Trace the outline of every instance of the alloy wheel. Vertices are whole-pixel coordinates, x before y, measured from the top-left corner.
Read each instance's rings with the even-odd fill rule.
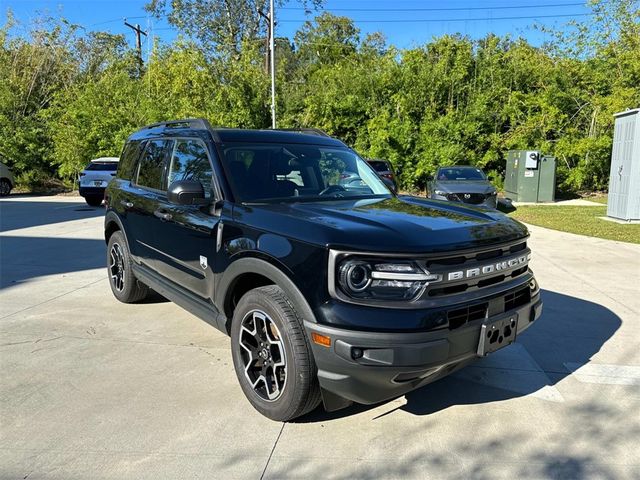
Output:
[[[118,292],[122,292],[124,288],[125,282],[124,259],[121,247],[118,243],[114,243],[111,248],[110,253],[110,261],[109,270],[112,282],[115,288]]]
[[[265,312],[258,310],[252,310],[245,315],[242,321],[238,341],[241,348],[241,354],[245,376],[258,396],[267,401],[274,401],[279,398],[285,387],[287,375],[285,350],[279,329],[273,321]]]

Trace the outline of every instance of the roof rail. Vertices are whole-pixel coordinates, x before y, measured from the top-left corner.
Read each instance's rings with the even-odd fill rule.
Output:
[[[282,131],[295,132],[313,135],[321,136],[325,137],[329,137],[331,136],[324,131],[320,129],[316,128],[304,128],[298,127],[300,128],[292,128],[276,129],[274,130]]]
[[[184,127],[200,129],[209,129],[211,128],[207,120],[202,118],[191,118],[189,119],[174,120],[168,121],[160,122],[148,125],[142,128],[142,130],[156,128],[160,127],[171,128],[182,128]]]

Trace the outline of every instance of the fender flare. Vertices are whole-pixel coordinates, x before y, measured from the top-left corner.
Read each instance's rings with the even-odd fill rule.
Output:
[[[236,280],[242,275],[246,273],[255,273],[263,276],[267,278],[282,289],[288,297],[303,321],[308,321],[313,323],[317,323],[315,316],[306,299],[289,276],[276,266],[263,259],[252,257],[245,257],[232,262],[222,275],[216,286],[215,292],[215,305],[220,307],[220,311],[224,312],[225,301]]]
[[[108,243],[107,236],[107,227],[112,223],[117,224],[118,228],[123,234],[128,251],[131,252],[128,241],[127,235],[123,224],[120,218],[114,211],[111,210],[106,213],[104,223],[104,233],[105,243]]]

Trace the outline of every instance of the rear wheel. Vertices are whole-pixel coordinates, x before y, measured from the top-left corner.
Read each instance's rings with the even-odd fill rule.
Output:
[[[131,259],[124,236],[121,231],[115,231],[109,239],[107,250],[107,265],[110,287],[115,297],[120,301],[124,303],[133,303],[144,299],[147,295],[149,290],[147,286],[139,281],[133,273],[131,265]]]
[[[86,203],[91,206],[96,207],[97,207],[101,205],[103,200],[103,197],[99,196],[89,196],[85,197],[85,199]]]
[[[11,183],[9,181],[5,179],[1,179],[0,182],[0,196],[4,197],[9,195],[11,191],[12,187]]]
[[[234,312],[231,330],[231,348],[235,370],[243,392],[254,408],[267,417],[279,421],[288,421],[314,410],[320,402],[320,390],[317,379],[317,370],[310,346],[304,333],[302,322],[282,289],[274,285],[253,289],[242,297]]]

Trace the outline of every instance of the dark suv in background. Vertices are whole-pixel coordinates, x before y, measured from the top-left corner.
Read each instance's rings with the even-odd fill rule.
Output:
[[[131,303],[145,298],[150,287],[230,336],[232,358],[239,383],[250,403],[268,418],[287,421],[313,410],[322,400],[327,410],[335,410],[356,402],[370,404],[393,398],[433,381],[512,342],[541,315],[540,290],[528,265],[527,228],[499,213],[394,194],[363,159],[339,140],[323,136],[273,130],[212,129],[206,121],[197,119],[154,124],[137,131],[125,143],[116,178],[107,186],[105,228],[110,287],[118,300]],[[362,181],[347,185],[340,183],[345,172],[356,173]]]
[[[390,162],[386,160],[376,159],[367,159],[367,163],[376,171],[379,176],[389,181],[393,187],[394,191],[398,191],[398,186],[396,178],[396,175]]]

